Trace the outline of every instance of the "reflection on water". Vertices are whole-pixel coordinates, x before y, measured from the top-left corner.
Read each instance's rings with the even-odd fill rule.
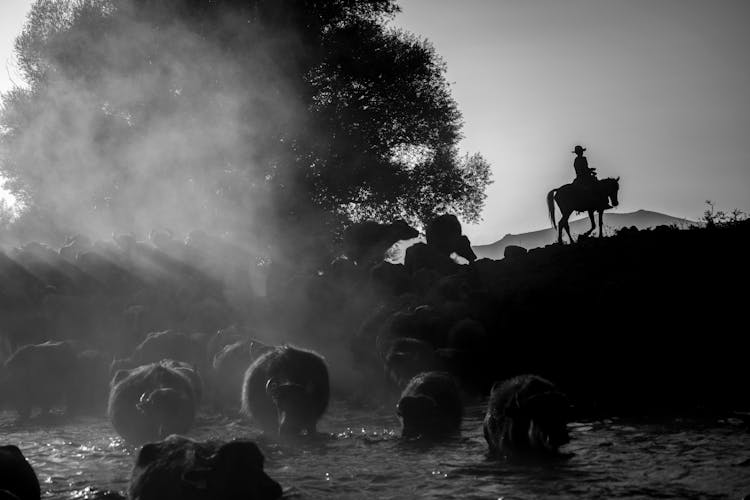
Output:
[[[571,427],[572,442],[564,449],[573,454],[569,459],[547,464],[509,464],[488,460],[481,428],[482,408],[470,408],[460,436],[438,445],[398,440],[398,421],[390,408],[379,411],[350,410],[336,403],[319,427],[328,434],[296,446],[271,442],[242,422],[215,416],[204,416],[190,436],[198,439],[246,437],[257,439],[267,458],[266,470],[283,485],[287,498],[472,498],[483,499],[588,498],[739,498],[750,493],[750,435],[741,423],[733,420],[637,422],[617,419],[575,423]],[[10,414],[2,414],[0,421],[0,442],[18,444],[38,473],[46,499],[113,499],[125,494],[135,450],[123,444],[105,419],[49,420],[21,426],[14,425]]]

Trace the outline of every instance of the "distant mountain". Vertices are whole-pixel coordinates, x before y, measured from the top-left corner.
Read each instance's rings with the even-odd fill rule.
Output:
[[[662,225],[676,225],[680,227],[686,227],[696,222],[674,217],[665,214],[644,210],[639,210],[631,213],[605,213],[604,218],[605,234],[611,234],[620,228],[634,226],[641,230]],[[473,246],[475,252],[479,258],[503,259],[504,249],[509,245],[517,245],[529,249],[554,243],[557,238],[557,231],[551,227],[547,229],[515,235],[509,234],[492,244]],[[589,229],[590,225],[590,220],[586,217],[570,222],[571,231],[575,237]]]

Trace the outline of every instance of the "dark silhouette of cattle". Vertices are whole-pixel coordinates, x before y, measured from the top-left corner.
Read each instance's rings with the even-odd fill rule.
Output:
[[[213,396],[218,407],[227,410],[240,410],[242,387],[246,371],[256,359],[273,348],[255,340],[247,339],[224,346],[214,357],[212,363]]]
[[[414,274],[421,270],[426,270],[433,271],[441,275],[446,275],[453,274],[460,271],[461,267],[451,256],[455,254],[471,262],[476,261],[476,256],[467,237],[463,235],[459,235],[450,245],[445,245],[450,251],[440,247],[426,243],[418,242],[408,247],[405,252],[404,263],[405,268],[409,273]]]
[[[87,236],[80,234],[76,234],[66,238],[65,244],[59,249],[59,255],[66,260],[72,263],[76,261],[78,254],[88,251],[92,249],[92,242]]]
[[[208,340],[206,346],[207,362],[209,366],[212,365],[215,357],[225,346],[246,340],[250,338],[250,333],[243,330],[236,325],[234,325],[217,330],[216,333],[212,334]]]
[[[384,358],[394,341],[405,338],[411,338],[424,341],[434,347],[441,347],[445,341],[445,336],[450,326],[446,317],[433,307],[426,305],[421,305],[411,310],[401,310],[391,314],[383,324],[375,339],[377,352]]]
[[[173,330],[167,330],[158,332],[151,332],[146,337],[134,350],[130,357],[118,360],[112,364],[111,373],[113,374],[119,369],[126,369],[158,362],[163,359],[171,359],[190,363],[196,368],[205,366],[205,349],[200,340],[193,335]]]
[[[458,385],[451,375],[445,372],[433,372],[420,373],[414,377],[403,390],[401,397],[397,406],[397,412],[402,424],[402,437],[423,436],[433,438],[449,435],[459,431],[463,413],[463,406]]]
[[[464,317],[452,324],[447,336],[445,347],[437,350],[436,355],[444,369],[452,373],[460,383],[462,389],[471,394],[484,396],[488,393],[491,383],[488,379],[492,377],[493,369],[498,363],[493,348],[493,338],[487,331],[483,323],[472,318]]]
[[[68,406],[70,392],[76,389],[73,384],[77,364],[76,353],[70,343],[62,341],[50,342],[39,344],[27,345],[20,348],[6,361],[0,375],[0,397],[6,405],[16,410],[20,419],[26,419],[30,417],[34,409],[39,409],[43,415],[56,407]]]
[[[12,251],[12,256],[14,260],[56,292],[60,294],[77,295],[91,294],[99,291],[98,285],[93,279],[72,263],[61,257],[57,251],[46,245],[35,242],[30,242]]]
[[[518,258],[527,254],[527,249],[523,247],[515,245],[507,245],[504,250],[503,256],[506,259]]]
[[[402,220],[398,220],[385,225],[374,221],[366,221],[353,224],[346,229],[343,234],[343,249],[346,256],[361,266],[368,266],[383,260],[386,251],[399,241],[416,238],[420,233]]]
[[[427,223],[426,230],[426,239],[427,245],[436,249],[444,255],[450,255],[455,253],[472,263],[477,258],[472,249],[468,238],[462,235],[461,225],[456,216],[451,214],[444,214],[434,218]]]
[[[24,500],[39,500],[41,496],[40,484],[35,472],[19,448],[14,445],[0,446],[0,498]]]
[[[553,245],[496,261],[485,259],[459,266],[434,234],[458,234],[455,222],[444,231],[430,231],[430,241],[408,249],[404,267],[391,264],[364,268],[348,260],[326,268],[327,256],[300,267],[294,259],[308,261],[301,250],[291,261],[292,271],[300,271],[275,298],[246,295],[243,303],[229,305],[226,296],[243,297],[225,281],[204,279],[206,269],[225,271],[240,267],[215,264],[217,256],[233,254],[221,250],[221,237],[184,245],[186,251],[206,250],[194,265],[188,256],[181,264],[157,246],[136,241],[136,245],[97,241],[71,261],[55,250],[36,243],[0,253],[0,307],[4,359],[20,346],[69,337],[81,339],[109,357],[128,357],[149,332],[168,330],[195,332],[184,325],[252,325],[264,331],[282,331],[286,339],[321,350],[330,359],[339,359],[336,349],[351,345],[351,369],[359,371],[356,385],[393,403],[392,383],[386,380],[389,351],[396,341],[413,338],[432,347],[442,369],[448,370],[470,393],[487,395],[493,382],[521,373],[539,373],[558,382],[575,401],[577,410],[606,408],[619,414],[704,407],[730,409],[747,407],[747,391],[738,390],[744,360],[735,338],[744,305],[742,294],[726,293],[689,310],[685,308],[708,290],[740,290],[749,279],[746,261],[735,256],[747,246],[748,222],[681,231],[665,227],[654,230],[625,230],[609,238],[590,238],[571,246]],[[581,296],[587,299],[587,320],[576,322],[572,332],[560,334],[559,322],[580,307]],[[413,320],[417,309],[423,306],[440,320],[433,323]],[[202,367],[211,367],[216,352],[201,352]],[[430,258],[414,259],[414,250],[429,249]],[[484,330],[476,328],[465,328],[465,320],[476,321]],[[606,346],[614,340],[619,346],[614,356]],[[68,407],[64,396],[52,406]],[[419,265],[433,257],[439,262],[434,265]],[[383,306],[376,320],[364,321]],[[708,363],[707,370],[695,371],[693,367]],[[632,371],[632,360],[637,358],[639,370]],[[347,373],[348,366],[331,372]]]
[[[383,261],[375,265],[370,269],[369,284],[370,288],[379,296],[397,296],[410,290],[412,286],[409,274],[404,265],[387,262]]]
[[[36,303],[45,293],[48,285],[42,280],[34,275],[19,263],[2,251],[0,251],[0,297],[2,297],[2,306],[10,311]]]
[[[199,442],[177,435],[172,435],[162,441],[145,444],[138,453],[130,479],[129,496],[130,500],[217,500],[221,499],[274,500],[282,496],[282,487],[264,472],[264,456],[255,444],[248,440],[238,440],[224,443],[216,441]]]
[[[483,426],[485,439],[488,443],[490,454],[513,456],[557,454],[559,447],[567,443],[569,439],[567,428],[569,405],[566,397],[548,380],[534,375],[522,375],[493,385]]]
[[[242,391],[242,412],[257,422],[264,431],[275,434],[286,435],[312,434],[316,432],[317,422],[327,409],[330,395],[328,369],[324,359],[315,352],[300,349],[290,346],[280,346],[264,354],[254,361],[245,374]]]
[[[138,367],[131,370],[119,370],[112,379],[108,407],[108,415],[114,428],[127,442],[135,444],[161,439],[173,433],[185,433],[192,427],[196,412],[197,405],[195,377],[190,375],[190,366],[169,360],[164,360],[160,362]]]
[[[397,338],[392,342],[385,357],[385,366],[389,376],[399,389],[403,389],[413,377],[422,372],[432,371],[440,368],[439,358],[436,355],[433,345],[425,341],[413,338]]]

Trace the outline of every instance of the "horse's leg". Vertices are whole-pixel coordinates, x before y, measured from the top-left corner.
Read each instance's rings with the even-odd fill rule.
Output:
[[[566,220],[565,223],[566,232],[567,232],[570,242],[573,243],[575,242],[571,234],[568,220]]]
[[[558,223],[558,242],[559,244],[563,244],[563,231],[565,223],[567,219],[566,211],[561,207],[561,217]]]
[[[599,236],[600,238],[603,237],[603,210],[599,210],[598,212],[599,218]],[[592,220],[593,222],[593,218],[592,216]]]
[[[569,221],[569,217],[571,214],[571,212],[564,212],[559,224],[560,228],[560,240],[562,243],[562,233],[563,227],[568,235],[568,236],[571,243],[575,242],[574,241],[570,232]]]
[[[588,213],[590,220],[591,224],[591,228],[583,234],[587,236],[591,234],[596,228],[593,211],[589,210]]]

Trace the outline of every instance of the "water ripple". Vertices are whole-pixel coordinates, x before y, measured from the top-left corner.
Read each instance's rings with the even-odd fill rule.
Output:
[[[258,430],[238,420],[216,415],[201,415],[191,436],[197,439],[244,437],[257,440],[267,459],[266,470],[284,486],[284,499],[361,498],[455,498],[523,500],[537,498],[710,498],[740,498],[750,492],[750,433],[729,419],[709,421],[672,420],[655,422],[618,419],[576,422],[570,425],[572,441],[564,450],[571,455],[567,460],[523,465],[488,459],[481,429],[482,407],[469,408],[460,435],[439,443],[399,440],[398,435],[399,422],[389,407],[376,411],[350,410],[337,403],[321,424],[321,434],[301,443],[280,443],[260,435]],[[38,472],[45,499],[112,500],[125,497],[135,450],[121,442],[105,419],[69,420],[57,415],[46,420],[17,425],[7,413],[0,415],[0,431],[4,443],[18,444]]]

